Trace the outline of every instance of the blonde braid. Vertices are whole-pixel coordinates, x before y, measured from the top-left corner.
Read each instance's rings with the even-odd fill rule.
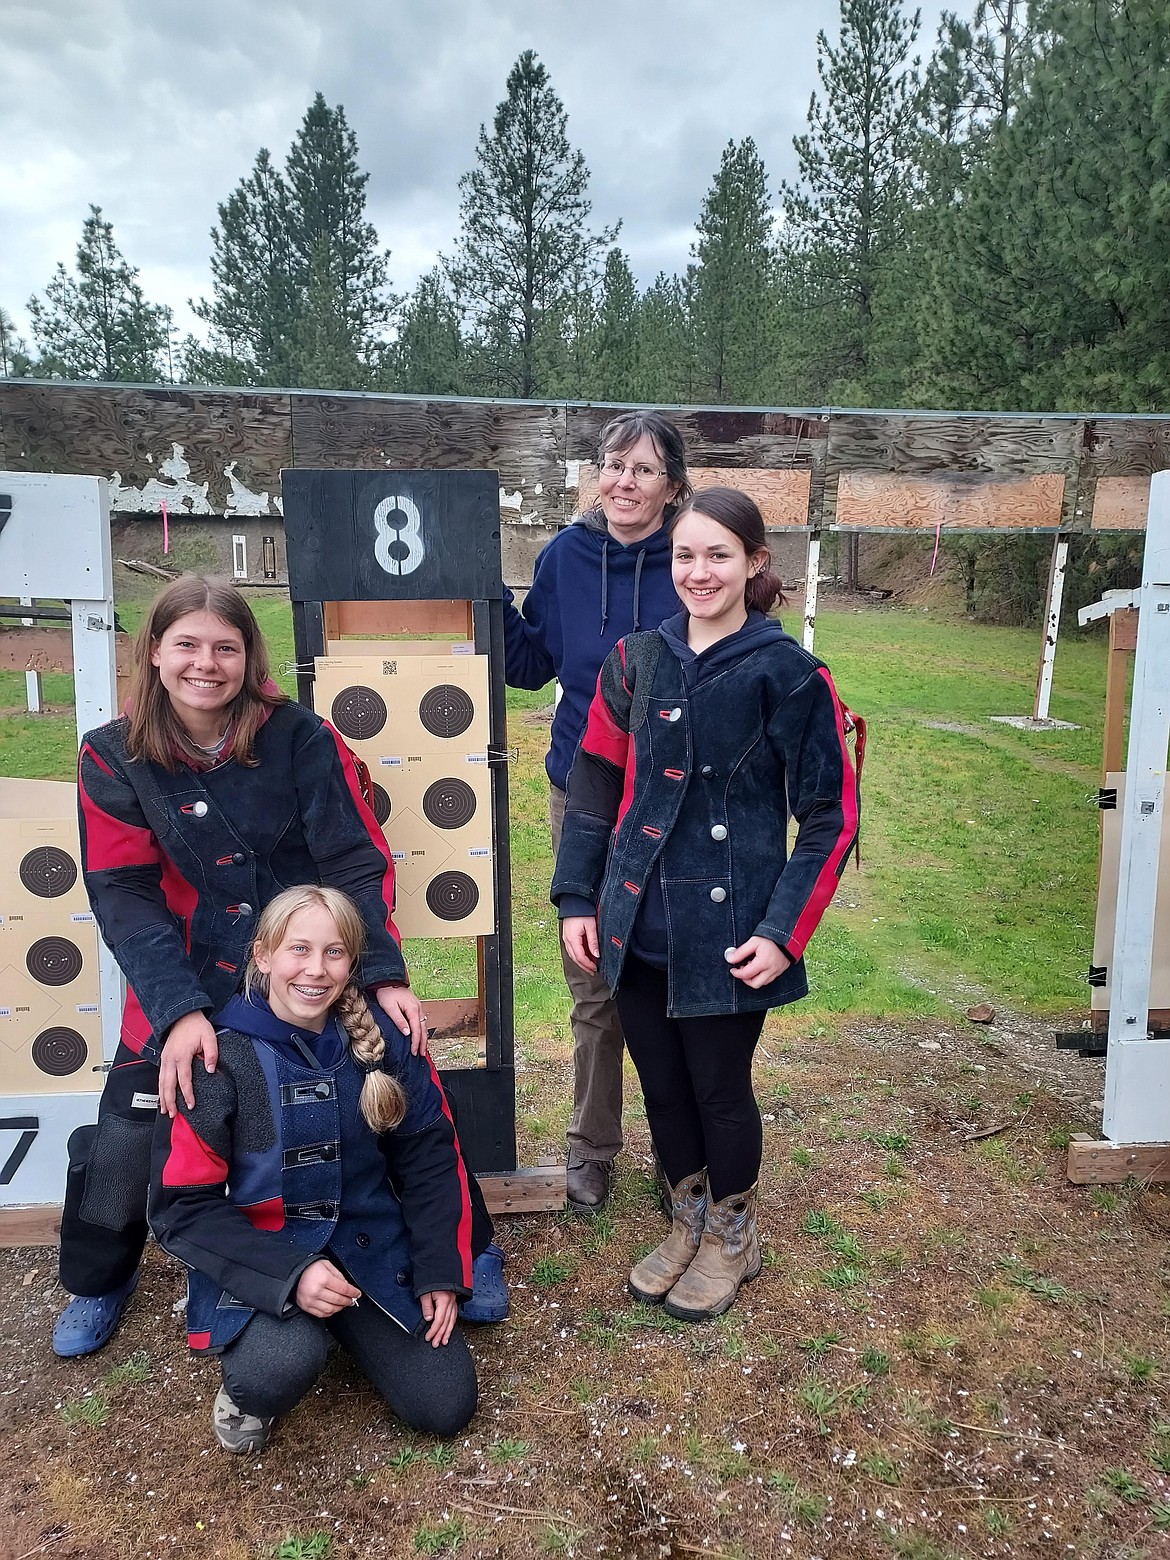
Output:
[[[385,1071],[382,1065],[385,1047],[383,1035],[361,991],[352,982],[347,984],[336,1005],[337,1015],[349,1038],[352,1057],[365,1076],[359,1103],[364,1118],[373,1131],[380,1133],[393,1130],[405,1116],[407,1105],[406,1095],[398,1078]]]

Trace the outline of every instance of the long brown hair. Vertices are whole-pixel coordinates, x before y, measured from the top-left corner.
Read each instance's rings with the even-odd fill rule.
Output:
[[[270,710],[287,701],[285,695],[268,685],[270,674],[268,653],[263,636],[247,601],[232,584],[202,576],[186,574],[162,588],[135,639],[129,692],[127,749],[133,759],[150,761],[173,773],[178,766],[184,731],[151,658],[163,634],[181,617],[206,610],[239,632],[244,644],[245,666],[243,687],[226,711],[232,728],[231,756],[249,768],[257,764],[252,752],[255,735]]]
[[[352,1058],[365,1075],[359,1103],[364,1120],[377,1133],[392,1131],[403,1119],[407,1105],[405,1092],[398,1078],[382,1067],[385,1049],[384,1037],[361,991],[351,979],[333,1008],[349,1038]],[[267,996],[268,980],[255,963],[256,949],[268,954],[281,945],[293,916],[313,906],[325,910],[335,922],[341,944],[355,967],[365,944],[365,932],[357,907],[345,893],[328,885],[307,885],[286,889],[274,897],[261,913],[243,981],[245,997],[258,990]]]

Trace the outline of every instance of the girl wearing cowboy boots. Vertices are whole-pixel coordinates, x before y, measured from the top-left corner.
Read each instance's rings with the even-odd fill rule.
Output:
[[[732,1306],[740,1285],[761,1271],[755,1212],[763,1130],[751,1083],[751,1063],[767,1009],[794,1001],[808,992],[802,953],[835,889],[858,830],[858,790],[846,739],[849,720],[826,668],[764,615],[780,596],[757,505],[739,491],[717,487],[696,493],[671,521],[673,582],[685,609],[654,632],[627,635],[605,661],[569,781],[564,829],[552,888],[567,953],[582,969],[598,971],[614,992],[630,1052],[640,1077],[654,1145],[673,1192],[671,1234],[629,1275],[633,1294],[689,1321],[717,1316]],[[799,824],[792,852],[786,848],[789,815]]]
[[[476,1408],[476,1376],[470,1353],[455,1326],[458,1300],[472,1294],[472,1263],[467,1181],[450,1113],[432,1064],[352,981],[366,937],[354,902],[336,888],[308,885],[279,892],[259,918],[241,996],[232,997],[218,1016],[218,1067],[214,1074],[198,1069],[194,1108],[182,1101],[178,1118],[160,1115],[155,1132],[149,1221],[161,1245],[189,1266],[187,1325],[191,1349],[220,1355],[224,1380],[211,1415],[216,1439],[230,1453],[260,1452],[268,1442],[274,1418],[288,1411],[308,1393],[324,1367],[331,1338],[341,1343],[399,1418],[415,1429],[445,1437],[462,1429]]]

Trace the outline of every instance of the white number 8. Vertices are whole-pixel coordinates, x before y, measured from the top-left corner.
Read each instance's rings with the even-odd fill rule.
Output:
[[[421,514],[412,499],[404,495],[392,495],[383,499],[376,507],[373,518],[377,537],[374,550],[377,563],[388,574],[405,575],[414,571],[424,559],[425,551],[421,531]]]

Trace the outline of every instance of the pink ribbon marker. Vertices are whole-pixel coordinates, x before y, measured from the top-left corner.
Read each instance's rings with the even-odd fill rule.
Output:
[[[929,574],[931,577],[935,573],[935,569],[938,555],[941,535],[941,521],[936,526],[936,533],[934,549]],[[164,506],[164,525],[165,523],[165,504]]]
[[[164,555],[169,554],[169,527],[167,506],[165,500],[160,500],[163,523],[163,551]]]

